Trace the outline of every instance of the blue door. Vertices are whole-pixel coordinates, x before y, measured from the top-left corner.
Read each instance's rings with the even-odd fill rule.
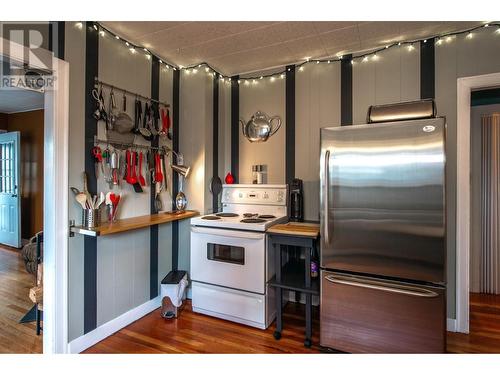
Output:
[[[20,161],[19,157],[20,147],[20,132],[10,132],[8,133],[0,133],[0,243],[17,248],[21,248],[21,230],[20,226],[21,220],[20,206],[21,202],[20,191]]]

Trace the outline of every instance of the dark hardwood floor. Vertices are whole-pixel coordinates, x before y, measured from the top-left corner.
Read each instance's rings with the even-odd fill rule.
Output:
[[[19,321],[33,305],[28,296],[29,290],[34,284],[34,277],[26,271],[19,250],[10,248],[0,245],[0,353],[42,353],[42,336],[36,336],[36,326],[34,322],[30,323],[20,324]]]
[[[317,353],[319,349],[319,309],[313,309],[313,347],[309,349],[304,347],[304,310],[303,305],[289,303],[285,309],[284,320],[284,327],[281,340],[277,341],[273,338],[274,324],[266,330],[262,330],[192,312],[190,300],[188,300],[184,309],[178,319],[166,320],[160,317],[159,309],[126,327],[87,350],[86,353],[290,353]]]
[[[85,353],[320,353],[318,310],[314,310],[313,345],[309,350],[303,346],[304,334],[303,305],[289,303],[285,309],[284,320],[284,328],[281,340],[277,341],[273,338],[274,323],[265,331],[191,312],[191,301],[187,301],[186,306],[178,319],[167,321],[160,317],[158,309],[88,349]],[[448,353],[500,353],[500,296],[471,295],[471,335],[448,333]]]
[[[447,347],[449,352],[458,353],[500,353],[500,295],[491,295],[470,293],[470,320],[469,327],[470,333],[469,335],[457,333],[448,333],[447,340]]]

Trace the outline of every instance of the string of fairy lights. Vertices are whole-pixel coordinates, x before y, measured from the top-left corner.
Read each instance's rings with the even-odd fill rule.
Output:
[[[465,36],[466,39],[472,40],[476,32],[481,29],[489,28],[500,37],[500,22],[488,22],[468,29],[431,36],[424,38],[395,42],[364,53],[349,53],[349,59],[351,64],[364,63],[371,61],[377,61],[382,53],[387,50],[393,48],[403,48],[410,52],[415,51],[415,44],[426,43],[435,43],[436,46],[452,42],[457,36]],[[231,83],[231,77],[225,75],[218,71],[209,64],[204,62],[188,66],[176,65],[157,55],[147,48],[133,43],[125,39],[108,29],[97,21],[92,23],[88,23],[90,27],[102,37],[111,37],[122,43],[129,50],[131,54],[142,53],[149,61],[153,56],[158,60],[161,67],[166,70],[170,69],[183,71],[185,75],[197,74],[204,71],[205,73],[216,77],[222,82]],[[273,82],[276,80],[285,78],[287,71],[291,71],[291,67],[285,67],[269,74],[255,75],[249,75],[238,79],[238,84],[249,85],[257,85],[260,81],[265,79]],[[341,61],[346,58],[347,54],[339,55],[330,57],[317,59],[307,58],[300,62],[293,64],[298,72],[302,72],[307,64],[329,64]],[[83,30],[84,22],[76,22],[75,27]]]

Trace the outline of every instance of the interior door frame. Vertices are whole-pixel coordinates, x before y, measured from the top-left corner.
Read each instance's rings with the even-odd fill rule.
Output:
[[[20,148],[21,143],[20,132],[16,131],[11,132],[7,131],[6,133],[0,133],[0,138],[5,135],[12,137],[14,145],[14,162],[14,166],[15,188],[15,193],[10,192],[11,198],[15,198],[17,201],[17,223],[16,223],[18,235],[16,244],[10,243],[2,242],[3,245],[11,246],[19,249],[22,243],[21,222],[21,196],[20,192],[22,191],[21,180],[21,146]],[[0,143],[4,143],[1,140]]]
[[[69,234],[68,215],[68,151],[69,119],[69,63],[54,57],[52,52],[45,51],[51,57],[54,82],[54,86],[44,91],[44,202],[43,206],[44,234],[44,297],[43,353],[66,353],[68,349],[68,238]],[[25,56],[29,56],[29,50],[23,46],[0,38],[0,56],[24,63]],[[30,60],[30,67],[43,69],[47,68],[40,62]],[[9,50],[3,51],[5,45],[9,45]]]
[[[470,276],[469,272],[470,252],[470,192],[471,188],[470,177],[470,137],[471,115],[471,91],[478,89],[500,86],[500,73],[484,74],[457,79],[457,159],[456,234],[456,331],[469,334],[469,304]]]

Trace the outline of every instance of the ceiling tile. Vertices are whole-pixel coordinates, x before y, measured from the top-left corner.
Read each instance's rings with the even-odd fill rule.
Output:
[[[323,21],[319,22],[314,22],[314,26],[318,34],[323,33],[330,32],[336,30],[354,26],[358,25],[357,24],[357,22],[347,21]]]
[[[323,44],[327,50],[344,49],[347,45],[351,46],[356,45],[358,49],[360,45],[360,40],[357,26],[350,27],[341,29],[331,32],[325,33],[320,35],[321,40]]]
[[[218,39],[186,48],[181,48],[179,52],[181,55],[194,56],[207,59],[211,57],[223,56],[247,50],[251,50],[277,44],[277,43],[281,42],[281,35],[278,33],[271,30],[274,26],[270,26],[253,30],[223,38]]]
[[[103,21],[102,23],[105,27],[118,34],[126,38],[135,39],[140,38],[146,35],[153,33],[170,30],[173,28],[186,23],[181,21],[161,21],[141,22],[129,21],[125,22],[107,21]]]
[[[282,45],[287,47],[290,52],[290,54],[294,56],[294,61],[291,62],[304,60],[306,57],[313,58],[317,58],[326,56],[327,54],[326,50],[319,36],[312,36],[314,37],[309,37],[295,40],[283,43]]]

